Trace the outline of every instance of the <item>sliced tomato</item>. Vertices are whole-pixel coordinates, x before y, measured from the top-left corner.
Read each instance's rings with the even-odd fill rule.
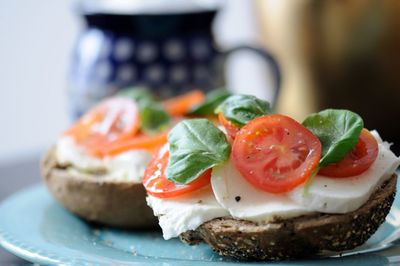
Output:
[[[116,141],[108,145],[103,146],[100,153],[104,156],[113,156],[118,154],[124,152],[131,150],[136,150],[140,149],[150,151],[148,152],[154,153],[158,151],[160,147],[167,143],[167,139],[170,128],[178,123],[184,119],[184,117],[173,117],[171,123],[171,127],[157,134],[153,135],[147,135],[142,132],[138,133],[133,137]]]
[[[231,157],[233,162],[239,171],[249,183],[262,190],[272,193],[282,193],[287,192],[306,181],[317,166],[321,156],[321,144],[318,138],[314,135],[306,128],[291,118],[281,115],[273,114],[259,117],[251,121],[238,132],[233,143]]]
[[[88,153],[99,157],[103,147],[117,141],[127,139],[135,135],[139,129],[139,111],[136,103],[129,99],[116,97],[115,98],[111,98],[100,103],[90,110],[69,129],[64,134],[74,138],[77,144],[83,147]]]
[[[185,115],[195,106],[200,104],[204,101],[205,97],[204,93],[202,91],[198,90],[194,90],[187,93],[167,100],[163,102],[163,105],[166,110],[170,115],[175,116],[180,116]]]
[[[183,185],[176,184],[172,182],[167,179],[164,173],[167,166],[168,162],[169,155],[168,144],[167,144],[160,148],[159,152],[153,158],[148,165],[146,169],[144,174],[143,181],[144,186],[149,194],[159,198],[169,198],[179,196],[190,192],[195,191],[209,184],[210,184],[211,173],[211,169],[207,171],[198,178],[189,184]]]
[[[358,142],[352,151],[342,160],[334,164],[329,165],[319,170],[318,174],[325,176],[332,177],[338,177],[336,178],[355,176],[367,171],[376,159],[378,155],[378,144],[374,136],[366,129],[362,129]]]
[[[223,126],[227,132],[227,134],[231,140],[234,140],[237,133],[239,132],[240,128],[234,124],[225,117],[222,112],[218,114],[218,119],[219,121]]]
[[[136,150],[141,149],[146,150],[150,152],[154,152],[167,142],[168,131],[163,132],[155,135],[147,135],[140,133],[131,138],[121,140],[105,146],[101,150],[101,154],[104,156],[113,156],[118,154],[124,152],[131,150]]]

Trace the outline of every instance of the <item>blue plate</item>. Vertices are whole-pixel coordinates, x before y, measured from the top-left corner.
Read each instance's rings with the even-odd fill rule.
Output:
[[[29,261],[41,264],[96,265],[152,265],[156,264],[169,265],[239,265],[245,263],[221,257],[209,249],[207,245],[189,246],[182,243],[176,239],[166,241],[162,239],[161,232],[128,231],[92,226],[71,214],[58,205],[52,198],[43,185],[38,185],[17,193],[0,205],[0,244],[9,251]],[[400,244],[397,240],[400,230],[400,212],[398,208],[400,201],[397,196],[394,206],[385,223],[378,231],[366,244],[355,251],[344,253],[345,256],[314,260],[273,263],[279,265],[319,265],[323,263],[329,265],[359,265],[362,259],[363,266],[370,265],[383,265],[399,262],[400,258],[392,254],[386,256],[378,251]],[[265,265],[266,263],[255,262],[245,264],[258,265]],[[396,249],[393,254],[400,254],[400,250]]]

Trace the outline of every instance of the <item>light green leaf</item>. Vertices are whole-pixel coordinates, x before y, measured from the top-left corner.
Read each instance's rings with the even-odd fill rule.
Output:
[[[170,132],[168,136],[170,155],[168,165],[165,172],[168,179],[176,183],[183,184],[188,184],[197,178],[208,169],[220,164],[229,158],[230,150],[230,145],[227,140],[225,134],[207,119],[192,119],[190,120],[185,120],[176,125]]]
[[[227,98],[231,95],[226,89],[222,88],[214,90],[213,90],[206,94],[206,95],[205,99],[203,103],[199,105],[194,107],[191,111],[190,114],[195,115],[200,115],[204,116],[214,114],[214,112],[215,108],[219,105]]]
[[[311,114],[304,120],[303,125],[314,133],[319,139],[322,145],[322,153],[319,167],[323,167],[341,160],[354,148],[358,141],[361,131],[364,126],[362,118],[357,114],[348,110],[328,109],[317,113]]]
[[[132,87],[130,88],[124,89],[119,92],[118,95],[123,97],[127,97],[131,99],[137,103],[139,107],[140,119],[140,125],[142,131],[148,134],[154,134],[161,131],[167,127],[170,123],[171,119],[168,113],[164,109],[160,103],[156,101],[150,91],[144,88],[140,87]]]
[[[257,117],[271,113],[270,104],[266,101],[259,99],[254,96],[250,95],[233,95],[229,97],[216,108],[215,113],[223,113],[225,117],[233,123],[241,127],[248,123],[250,121]]]
[[[150,134],[154,134],[163,130],[169,126],[171,120],[169,114],[164,110],[160,104],[153,102],[154,103],[143,104],[140,108],[140,113],[141,129],[146,133]]]
[[[154,101],[154,97],[153,96],[148,89],[147,89],[143,87],[128,87],[118,92],[117,96],[125,97],[129,98],[138,103],[138,104],[143,101]]]

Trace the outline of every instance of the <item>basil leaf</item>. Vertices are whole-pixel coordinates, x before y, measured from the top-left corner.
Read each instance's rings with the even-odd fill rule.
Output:
[[[215,113],[223,113],[225,117],[233,123],[239,126],[243,126],[255,118],[264,115],[271,113],[270,104],[266,101],[257,98],[257,97],[249,95],[234,95],[229,97],[216,108]]]
[[[169,115],[162,107],[159,103],[155,102],[148,102],[145,105],[143,102],[140,106],[140,112],[141,130],[149,134],[153,134],[163,130],[163,129],[167,128],[171,120]]]
[[[148,89],[147,89],[143,87],[129,87],[119,91],[117,95],[122,97],[126,97],[131,99],[139,104],[140,104],[141,101],[154,101],[154,97],[153,96]]]
[[[361,131],[364,126],[362,118],[357,114],[348,110],[329,109],[310,115],[304,120],[303,125],[314,133],[319,139],[322,145],[322,153],[319,167],[323,167],[341,160],[354,148],[358,141]]]
[[[118,95],[123,97],[127,97],[131,99],[137,103],[139,107],[141,130],[148,134],[153,134],[158,132],[164,129],[169,125],[171,120],[169,114],[164,110],[162,106],[159,102],[155,101],[153,95],[147,89],[140,87],[133,87],[124,89],[119,92]]]
[[[190,114],[195,115],[201,115],[205,116],[206,115],[210,115],[214,113],[215,108],[219,105],[227,98],[231,95],[226,89],[222,88],[214,90],[213,90],[208,93],[207,94],[203,103],[199,105],[194,107],[191,111]]]
[[[228,159],[230,154],[230,145],[227,140],[225,134],[207,119],[193,119],[189,120],[185,120],[177,124],[170,132],[168,136],[170,155],[167,167],[165,173],[168,179],[179,184],[188,184],[197,178],[208,169],[220,164]]]

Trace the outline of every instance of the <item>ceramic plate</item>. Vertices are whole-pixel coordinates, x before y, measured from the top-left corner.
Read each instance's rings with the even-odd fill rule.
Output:
[[[245,263],[223,258],[211,251],[207,245],[188,246],[176,239],[167,241],[163,240],[160,232],[132,231],[126,231],[92,226],[69,213],[57,204],[51,197],[43,185],[38,185],[19,192],[0,205],[0,244],[9,251],[29,261],[42,264],[91,265],[182,265],[239,265]],[[397,197],[395,204],[385,223],[369,241],[355,252],[345,253],[343,257],[338,257],[308,261],[299,261],[274,263],[274,265],[323,265],[358,265],[362,261],[363,266],[370,265],[384,265],[391,263],[399,262],[398,257],[394,256],[385,256],[376,251],[396,245],[396,240],[400,231],[400,211],[396,206],[400,206],[400,202]],[[246,263],[253,265],[266,265],[266,263]]]

